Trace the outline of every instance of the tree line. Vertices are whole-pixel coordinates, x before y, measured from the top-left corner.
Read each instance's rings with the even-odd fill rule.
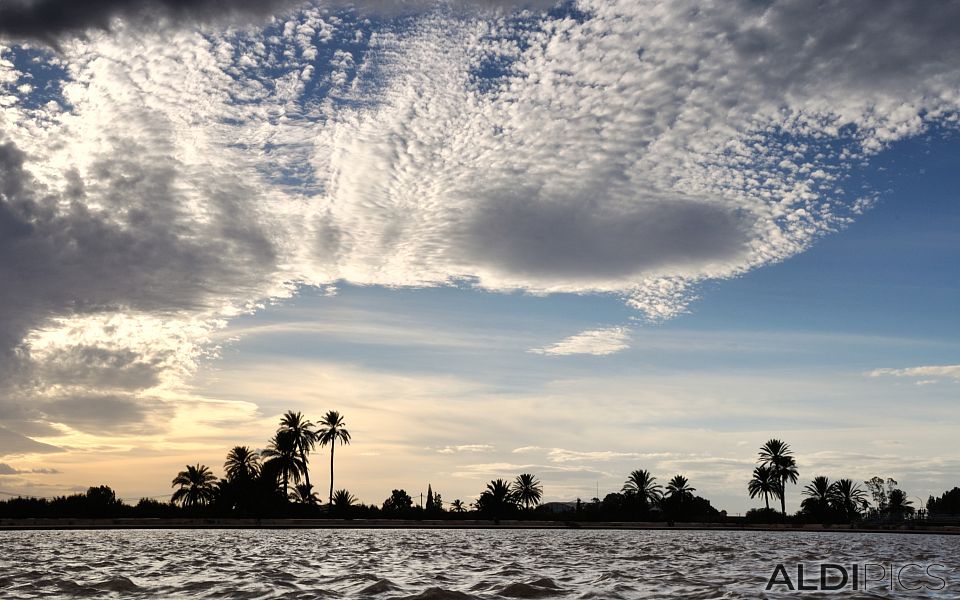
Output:
[[[796,521],[827,523],[849,523],[863,520],[886,521],[902,520],[915,514],[915,510],[906,492],[899,488],[897,480],[876,476],[864,482],[865,489],[852,479],[844,478],[832,481],[825,475],[816,475],[802,490],[801,510],[792,517]],[[751,510],[746,516],[753,521],[771,521],[787,519],[785,501],[787,484],[797,484],[799,477],[797,464],[789,444],[775,438],[762,445],[758,454],[759,465],[755,467],[747,488],[750,498],[763,498],[766,508]],[[770,507],[770,499],[779,500],[781,510],[779,517]],[[936,504],[932,496],[927,507],[937,513]]]
[[[440,519],[474,518],[621,521],[722,521],[730,518],[700,495],[685,474],[676,474],[663,485],[645,468],[629,472],[620,490],[587,501],[542,503],[544,487],[535,475],[523,472],[512,479],[494,478],[472,502],[455,499],[448,503],[428,484],[425,501],[417,502],[403,489],[394,489],[381,504],[362,504],[349,490],[334,488],[335,446],[350,444],[351,437],[342,414],[329,410],[316,425],[297,412],[287,411],[264,449],[257,451],[243,445],[230,448],[223,465],[224,476],[218,479],[206,464],[186,465],[172,480],[173,493],[168,501],[146,498],[131,506],[126,504],[107,486],[90,487],[86,493],[54,498],[12,498],[0,502],[0,517],[65,517],[84,518],[113,517],[306,517]],[[779,522],[850,523],[865,520],[883,521],[902,520],[916,513],[911,501],[893,478],[874,477],[860,484],[846,477],[833,481],[820,474],[803,487],[800,512],[786,515],[786,487],[799,481],[798,465],[789,444],[773,438],[761,446],[747,489],[750,498],[763,500],[764,508],[750,510],[744,518],[749,522]],[[313,450],[330,446],[330,480],[325,504],[314,489],[309,468]],[[935,498],[931,495],[926,504],[929,514],[960,515],[960,487]],[[770,503],[779,501],[779,513]]]

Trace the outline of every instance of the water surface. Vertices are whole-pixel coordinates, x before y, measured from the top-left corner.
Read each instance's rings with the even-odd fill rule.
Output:
[[[348,598],[448,600],[523,598],[617,599],[638,598],[904,598],[960,598],[960,536],[797,532],[531,530],[141,530],[0,532],[0,597],[5,598]],[[897,569],[907,563],[944,565],[933,571],[948,580],[945,589],[909,591],[874,581],[867,592],[846,587],[843,592],[790,591],[781,586],[767,593],[764,589],[778,562],[784,564],[795,584],[797,563],[805,563],[808,574],[825,562],[845,564],[876,563]],[[912,566],[903,575],[905,585],[941,585]],[[878,567],[873,567],[872,578],[879,578]]]

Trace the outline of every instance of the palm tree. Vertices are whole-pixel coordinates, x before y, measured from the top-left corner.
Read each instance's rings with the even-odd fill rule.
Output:
[[[696,488],[691,487],[687,478],[679,474],[672,478],[666,487],[666,495],[671,498],[677,498],[678,502],[682,502],[682,499],[691,497]]]
[[[514,491],[516,499],[523,504],[526,509],[529,509],[530,505],[535,505],[539,503],[542,497],[542,487],[539,481],[531,474],[521,474],[515,479],[514,486]]]
[[[294,501],[301,504],[316,505],[321,503],[318,493],[313,491],[313,486],[309,482],[296,485],[291,495]]]
[[[633,470],[629,475],[623,486],[621,491],[628,495],[635,495],[642,509],[645,509],[651,503],[656,503],[662,496],[661,486],[655,483],[656,479],[645,469]]]
[[[499,478],[488,483],[486,489],[477,500],[474,505],[479,512],[486,512],[491,514],[495,518],[499,518],[508,508],[516,506],[516,497],[513,487],[505,480]]]
[[[268,447],[262,451],[261,455],[267,458],[263,469],[282,482],[283,496],[288,499],[288,486],[291,479],[296,483],[300,481],[300,476],[305,469],[296,446],[296,439],[293,433],[287,429],[279,429],[270,441]]]
[[[776,479],[780,482],[779,491],[782,512],[785,517],[785,486],[788,480],[796,485],[799,475],[789,444],[777,439],[770,439],[760,448],[759,461],[762,465],[773,469]]]
[[[769,496],[779,497],[779,481],[775,476],[774,471],[770,468],[766,466],[759,466],[754,469],[752,478],[748,483],[748,491],[751,499],[759,495],[765,500],[766,510],[770,511],[769,502]]]
[[[224,469],[228,480],[232,482],[249,482],[254,480],[259,475],[261,468],[258,454],[246,446],[236,446],[228,452],[224,465]]]
[[[450,511],[460,513],[466,512],[466,507],[462,500],[456,498],[451,504]]]
[[[821,513],[829,507],[832,485],[828,477],[824,476],[817,476],[807,485],[803,489],[802,494],[807,497],[801,502],[801,507],[808,512]]]
[[[894,489],[889,492],[888,503],[886,509],[888,514],[896,518],[901,518],[906,514],[912,514],[914,510],[912,503],[908,498],[907,493],[900,489]]]
[[[331,505],[339,509],[348,509],[356,503],[356,499],[350,492],[345,489],[336,490],[336,493],[332,495],[332,500]]]
[[[349,444],[351,439],[350,433],[345,428],[345,423],[342,416],[336,411],[330,411],[327,412],[323,419],[319,423],[320,428],[316,435],[321,447],[329,444],[331,448],[330,471],[331,471],[329,501],[333,503],[334,469],[334,450],[337,440],[342,444]]]
[[[213,500],[216,489],[214,484],[217,479],[206,466],[198,464],[194,466],[187,465],[185,471],[179,472],[172,482],[172,486],[181,486],[172,494],[171,503],[180,504],[185,507],[191,507],[208,504]]]
[[[859,515],[861,509],[867,505],[866,494],[858,485],[849,479],[840,479],[832,484],[831,488],[830,499],[832,505],[839,511],[844,514],[846,518],[852,521]]]
[[[280,427],[290,432],[294,440],[295,447],[304,466],[303,471],[306,485],[310,486],[308,463],[307,455],[313,450],[317,440],[317,435],[313,428],[314,424],[308,420],[306,420],[300,412],[287,411],[283,416],[280,422]]]

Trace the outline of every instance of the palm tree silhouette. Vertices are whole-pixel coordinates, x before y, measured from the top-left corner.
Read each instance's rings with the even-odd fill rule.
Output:
[[[345,489],[341,489],[336,491],[332,496],[332,500],[331,505],[339,509],[348,509],[356,503],[356,499],[350,492]]]
[[[656,503],[662,495],[661,486],[655,483],[657,479],[644,469],[635,470],[630,473],[621,490],[624,494],[631,495],[635,495],[639,504],[642,509],[646,509],[650,503]]]
[[[462,500],[456,498],[451,504],[450,511],[459,513],[466,512],[466,507]]]
[[[759,466],[754,469],[752,478],[748,483],[748,491],[751,499],[759,495],[765,500],[766,510],[770,511],[769,502],[769,496],[779,497],[779,481],[776,477],[774,471],[770,468],[766,466]]]
[[[198,464],[195,466],[187,465],[185,471],[180,471],[172,482],[172,486],[180,486],[171,497],[171,503],[180,504],[185,507],[191,507],[208,504],[213,500],[216,489],[214,484],[217,479],[206,466]]]
[[[786,515],[785,508],[785,486],[787,481],[796,484],[799,474],[789,444],[777,439],[770,439],[760,448],[759,461],[762,465],[771,468],[780,483],[779,495],[781,502],[781,509],[784,516]]]
[[[902,518],[904,514],[913,514],[914,508],[906,493],[900,489],[894,489],[889,492],[888,503],[886,509],[888,514],[896,518]]]
[[[261,455],[266,458],[263,469],[282,482],[283,495],[286,500],[289,496],[288,489],[289,482],[291,478],[295,483],[299,482],[300,476],[305,469],[296,446],[296,438],[292,431],[285,429],[279,429],[270,441],[268,447],[262,451]]]
[[[671,498],[676,498],[680,501],[685,498],[691,497],[696,488],[691,487],[687,478],[679,474],[673,477],[668,483],[666,487],[666,495]]]
[[[825,516],[830,504],[831,494],[833,490],[833,485],[827,476],[817,476],[807,485],[806,485],[801,493],[806,497],[801,503],[801,508],[808,512],[821,517]]]
[[[288,410],[281,419],[280,423],[280,427],[291,432],[294,438],[296,449],[304,466],[303,473],[306,485],[310,485],[308,458],[309,452],[313,450],[317,440],[317,435],[314,429],[314,424],[308,420],[299,412]]]
[[[291,495],[294,501],[301,504],[316,505],[321,503],[318,493],[314,491],[312,484],[306,483],[296,485]]]
[[[514,484],[514,491],[516,499],[524,505],[524,508],[529,509],[531,504],[535,505],[539,503],[542,497],[542,487],[539,481],[531,474],[522,474],[516,477]]]
[[[236,446],[228,452],[224,466],[227,479],[233,482],[247,483],[252,481],[258,477],[261,469],[258,454],[246,446]]]
[[[859,514],[861,509],[867,506],[866,493],[855,483],[849,479],[841,479],[833,483],[830,496],[832,505],[839,511],[843,513],[848,520],[854,520]]]
[[[350,443],[351,437],[349,431],[345,429],[345,423],[342,416],[336,411],[330,411],[327,412],[323,419],[319,423],[320,428],[316,435],[321,447],[329,444],[331,448],[330,471],[330,487],[329,500],[331,504],[333,503],[334,471],[334,450],[337,440],[341,445]]]

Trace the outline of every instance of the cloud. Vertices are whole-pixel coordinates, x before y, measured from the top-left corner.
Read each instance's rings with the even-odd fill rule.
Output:
[[[59,452],[63,450],[55,446],[39,442],[3,427],[0,427],[0,456],[4,456],[28,454]]]
[[[215,332],[231,319],[304,286],[347,283],[393,287],[468,285],[484,290],[617,295],[654,321],[687,311],[702,281],[729,279],[795,255],[856,218],[871,194],[848,188],[850,172],[882,148],[932,127],[956,128],[951,116],[960,110],[960,33],[948,25],[960,18],[960,5],[879,1],[690,3],[586,0],[549,13],[473,14],[417,6],[417,16],[367,18],[338,4],[268,5],[278,16],[238,30],[207,19],[223,3],[128,2],[65,3],[59,1],[0,2],[0,23],[22,39],[57,39],[57,56],[21,46],[0,48],[0,391],[2,423],[64,424],[94,430],[107,424],[112,406],[122,429],[160,423],[185,406],[179,392],[205,356],[216,355]],[[607,353],[626,348],[630,332],[623,327],[590,330],[535,350],[544,354]],[[233,10],[258,10],[264,3],[241,2]],[[8,439],[14,448],[30,445],[22,436]]]
[[[934,384],[937,380],[931,378],[941,377],[958,381],[960,381],[960,365],[934,365],[932,366],[923,366],[897,369],[895,368],[886,368],[876,369],[866,374],[871,377],[896,377],[919,378],[918,385]]]
[[[450,454],[467,452],[471,453],[490,452],[494,450],[493,446],[486,444],[469,444],[467,445],[446,446],[435,450],[441,454]]]
[[[64,37],[75,36],[92,29],[108,30],[115,18],[142,24],[148,23],[155,27],[158,21],[197,23],[202,22],[231,23],[260,19],[307,4],[306,0],[100,0],[79,3],[71,0],[0,0],[0,37],[54,43]],[[472,9],[544,7],[553,4],[539,0],[460,0],[456,1],[418,0],[325,0],[324,6],[336,8],[356,8],[364,12],[379,14],[394,14],[415,12],[442,6],[463,9]]]
[[[608,355],[630,348],[631,329],[624,327],[611,327],[585,331],[547,346],[528,350],[529,353],[559,356],[582,354],[602,356]]]
[[[0,463],[0,476],[5,475],[37,474],[58,474],[61,472],[55,469],[43,468],[36,468],[24,470],[15,468],[5,463]]]

